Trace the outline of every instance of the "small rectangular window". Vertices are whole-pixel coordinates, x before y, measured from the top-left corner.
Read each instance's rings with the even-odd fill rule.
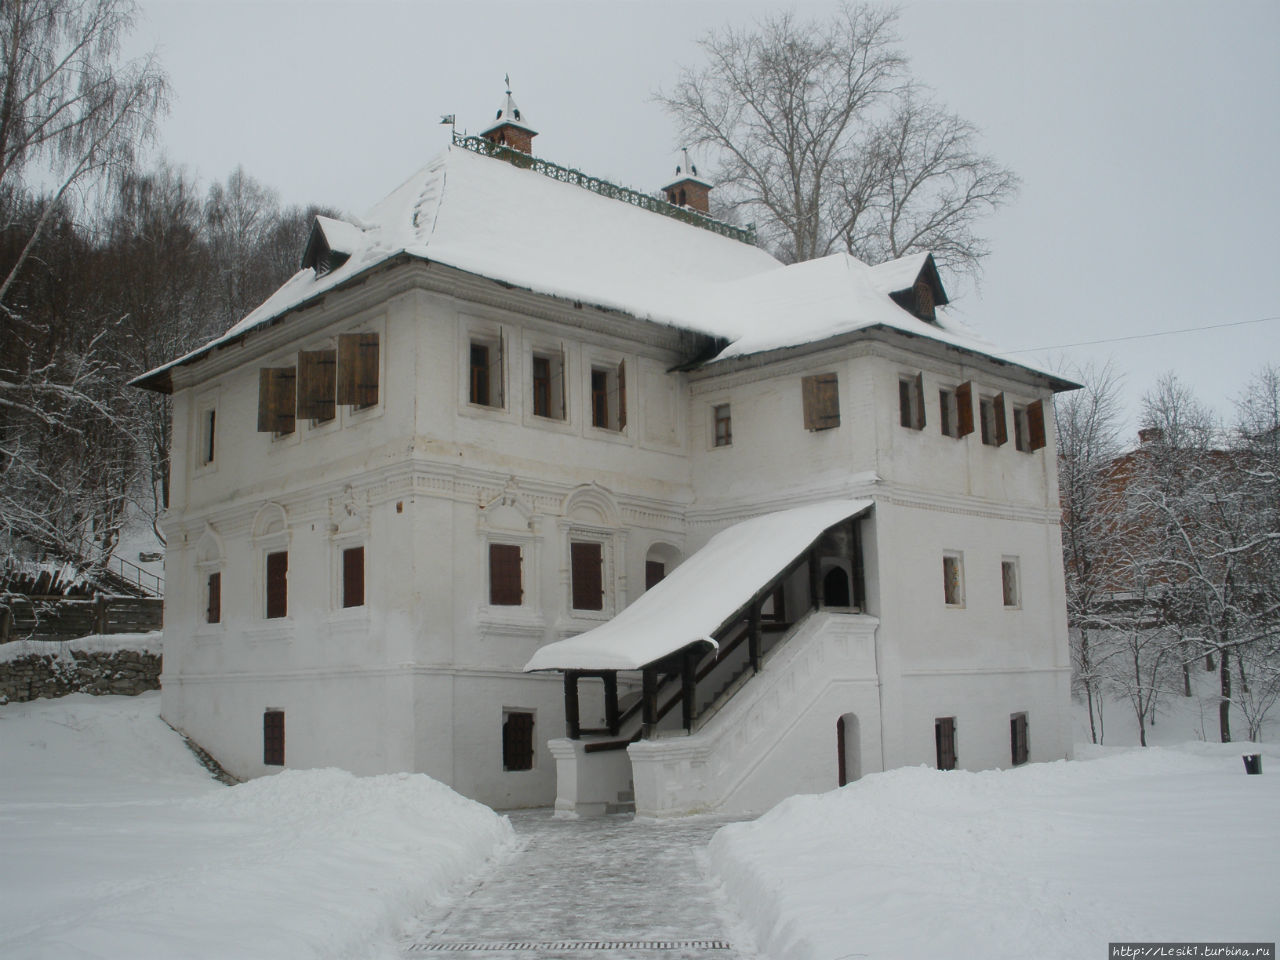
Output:
[[[1043,407],[1042,401],[1036,401],[1027,405],[1014,405],[1013,411],[1015,447],[1018,451],[1031,453],[1044,447],[1046,442]]]
[[[1026,712],[1012,714],[1010,720],[1011,754],[1011,761],[1014,766],[1025,764],[1029,757],[1028,722]]]
[[[838,427],[840,423],[840,412],[837,374],[831,373],[802,377],[802,397],[805,430],[818,431]]]
[[[364,546],[344,549],[342,553],[342,608],[359,607],[365,605],[365,565]]]
[[[219,571],[208,574],[206,592],[207,599],[206,622],[212,624],[220,623],[221,595],[221,575]]]
[[[202,418],[201,441],[201,465],[208,465],[214,462],[215,454],[216,416],[216,410],[211,408],[205,410]]]
[[[1020,589],[1018,563],[1016,559],[1008,558],[1001,561],[1001,571],[1003,603],[1005,607],[1014,608],[1020,606]]]
[[[491,605],[518,606],[522,603],[521,549],[518,545],[500,544],[490,544],[489,553],[489,570],[490,594],[489,601]]]
[[[950,553],[943,556],[944,601],[947,606],[964,606],[964,588],[962,555],[955,553]]]
[[[721,404],[713,406],[714,438],[714,445],[718,447],[732,445],[731,409],[729,404]]]
[[[526,711],[504,710],[503,715],[502,740],[503,748],[503,771],[524,771],[534,769],[534,714]]]
[[[285,721],[284,712],[280,710],[268,710],[264,712],[263,723],[263,765],[283,766],[285,761]]]
[[[571,547],[571,557],[572,605],[573,609],[598,611],[603,609],[603,555],[602,544],[595,542],[572,542]]]
[[[539,353],[533,354],[532,365],[533,411],[534,415],[551,419],[566,420],[565,383],[563,355],[558,353]]]
[[[955,392],[942,387],[939,392],[940,431],[944,436],[959,437],[958,426],[958,409]]]
[[[983,444],[991,446],[1001,446],[1008,441],[1005,409],[1004,394],[998,394],[993,396],[981,396],[979,403],[980,415],[981,437]]]
[[[503,338],[499,336],[494,338],[472,338],[470,342],[469,355],[469,402],[476,405],[495,408],[503,408]]]
[[[270,619],[287,617],[287,585],[288,555],[287,550],[266,555],[265,618]]]
[[[954,717],[935,719],[936,766],[938,770],[955,770],[957,765],[956,734],[956,725]]]
[[[926,424],[924,404],[923,374],[912,376],[903,376],[899,378],[899,393],[900,423],[903,427],[916,430],[922,430]]]
[[[626,400],[625,363],[619,363],[617,367],[596,365],[591,368],[591,403],[592,425],[599,428],[616,431],[624,430],[626,423]]]

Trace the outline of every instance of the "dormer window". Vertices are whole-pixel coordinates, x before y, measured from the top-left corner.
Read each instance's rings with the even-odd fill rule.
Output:
[[[327,217],[316,216],[302,258],[301,267],[313,269],[317,277],[321,277],[339,268],[348,261],[361,241],[361,230],[355,225]]]
[[[915,313],[918,318],[927,322],[936,322],[934,295],[932,287],[928,281],[922,278],[915,284]]]

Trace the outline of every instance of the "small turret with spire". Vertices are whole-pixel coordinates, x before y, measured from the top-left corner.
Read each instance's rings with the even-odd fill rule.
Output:
[[[712,186],[709,182],[698,177],[696,167],[689,160],[688,151],[686,147],[682,151],[682,164],[677,166],[675,179],[662,188],[666,196],[667,201],[677,206],[688,207],[701,213],[709,215],[709,196]]]
[[[532,154],[531,146],[533,137],[537,135],[537,131],[528,126],[522,113],[513,100],[508,74],[504,79],[507,87],[504,101],[497,111],[495,121],[491,126],[481,132],[481,136],[493,143],[506,146],[527,154]]]

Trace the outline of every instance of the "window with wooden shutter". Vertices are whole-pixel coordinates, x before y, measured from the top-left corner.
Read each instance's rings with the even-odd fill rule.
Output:
[[[713,406],[714,440],[714,446],[719,447],[732,445],[732,435],[731,408],[729,404],[721,404]]]
[[[1004,393],[996,394],[993,403],[993,410],[995,430],[995,445],[1000,446],[1005,444],[1008,440]]]
[[[616,429],[620,431],[625,430],[627,423],[627,408],[626,375],[625,361],[620,361],[617,370],[617,412]]]
[[[923,378],[922,373],[911,376],[903,376],[899,378],[899,392],[900,422],[903,427],[916,430],[923,430],[926,424]]]
[[[1027,412],[1030,450],[1034,451],[1044,448],[1047,444],[1043,401],[1038,400],[1028,405]]]
[[[563,353],[537,352],[532,355],[532,395],[534,415],[551,419],[562,420],[566,418],[564,362]]]
[[[601,543],[591,542],[572,542],[571,548],[572,609],[597,611],[603,609],[603,552]]]
[[[532,712],[507,710],[503,715],[502,741],[503,745],[503,770],[508,771],[524,771],[533,769],[534,751],[534,716]]]
[[[1004,394],[999,394],[994,396],[982,396],[979,401],[980,423],[982,444],[993,446],[1000,446],[1008,441],[1005,415]]]
[[[342,554],[342,608],[358,607],[365,605],[365,555],[364,546],[343,549]]]
[[[265,609],[265,618],[270,619],[287,617],[287,586],[288,554],[286,550],[267,554],[266,558]]]
[[[945,436],[958,437],[958,405],[955,391],[940,387],[939,394],[940,433]]]
[[[298,367],[298,393],[297,414],[299,418],[323,422],[334,419],[336,412],[337,350],[330,349],[314,351],[300,351]]]
[[[521,565],[521,549],[518,545],[502,544],[489,544],[489,558],[490,604],[517,606],[521,605],[523,595]]]
[[[957,411],[957,417],[958,437],[964,437],[974,433],[973,393],[971,380],[959,385],[955,392]]]
[[[206,622],[212,624],[220,623],[221,593],[221,576],[219,571],[208,574],[207,583],[207,599]]]
[[[815,431],[838,427],[840,422],[837,374],[832,373],[803,377],[802,382],[802,393],[805,429]]]
[[[340,335],[338,339],[337,362],[337,404],[353,406],[357,409],[377,405],[379,398],[379,333],[364,332]]]
[[[260,368],[258,420],[258,431],[282,435],[294,433],[295,425],[296,399],[296,372],[294,367]]]
[[[268,710],[264,712],[263,723],[263,765],[270,765],[283,766],[285,761],[285,727],[284,712],[279,710]]]
[[[957,763],[956,738],[956,730],[955,717],[935,719],[936,765],[938,770],[955,770]]]
[[[645,566],[646,590],[650,589],[665,578],[665,562],[658,560],[647,560]]]
[[[591,369],[591,421],[593,426],[614,431],[622,431],[626,425],[626,384],[625,361],[616,366],[594,365]]]
[[[1011,749],[1011,759],[1014,766],[1026,763],[1029,757],[1028,724],[1026,713],[1011,714],[1010,725]]]

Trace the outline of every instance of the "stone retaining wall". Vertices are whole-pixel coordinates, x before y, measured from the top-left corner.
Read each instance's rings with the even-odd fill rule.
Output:
[[[6,657],[0,657],[0,703],[59,697],[78,692],[94,694],[133,695],[160,688],[162,655],[158,649],[75,649],[76,644],[67,642],[43,644],[29,641],[22,644],[22,650],[14,649],[18,644],[4,644]]]

